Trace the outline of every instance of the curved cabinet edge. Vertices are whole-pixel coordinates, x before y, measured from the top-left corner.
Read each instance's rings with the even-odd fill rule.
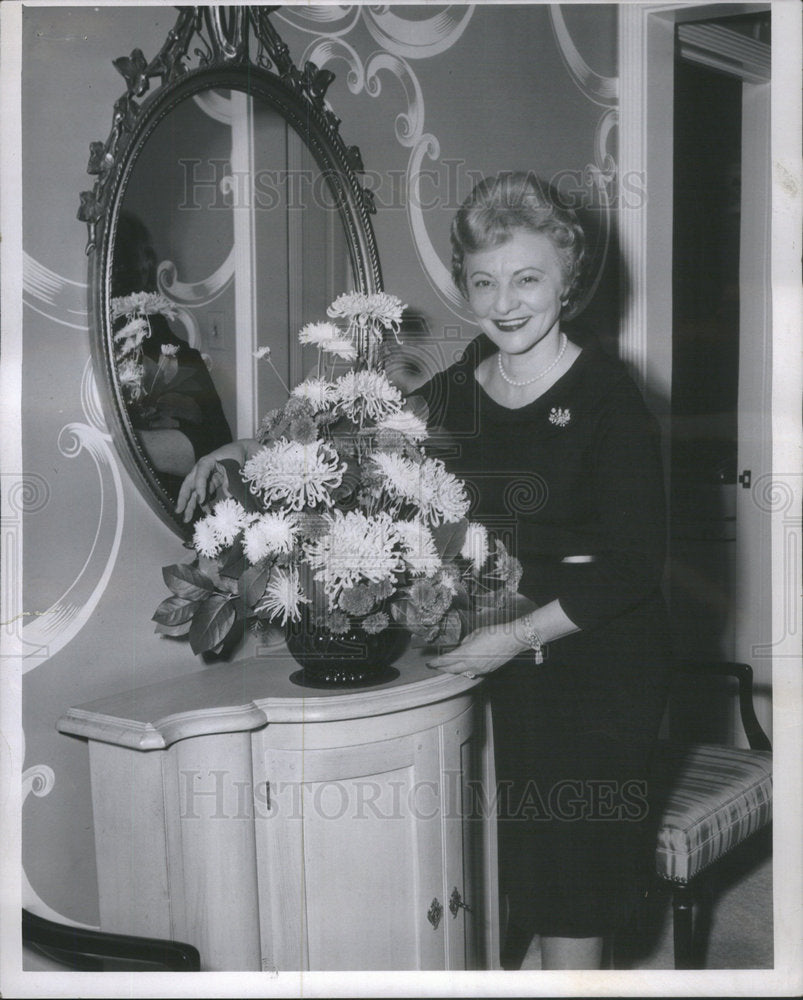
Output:
[[[444,675],[400,686],[374,690],[363,690],[333,697],[329,696],[315,696],[296,699],[276,698],[255,699],[256,703],[265,713],[270,723],[326,722],[379,716],[403,711],[454,698],[478,686],[482,678],[472,680],[454,675]]]
[[[240,732],[258,729],[266,724],[267,718],[261,709],[253,705],[223,709],[211,709],[170,715],[151,724],[132,720],[103,715],[80,708],[70,708],[56,725],[59,732],[142,751],[163,749],[180,740],[192,737],[232,732]]]
[[[319,694],[302,694],[249,675],[246,663],[238,674],[195,675],[190,682],[166,682],[127,692],[96,702],[70,708],[57,723],[58,732],[143,751],[163,749],[182,739],[223,733],[252,731],[268,724],[306,724],[344,721],[399,713],[459,697],[480,685],[483,678],[470,679],[461,675],[439,674],[381,688]],[[231,696],[240,689],[243,699],[238,705]],[[182,711],[182,703],[193,706]]]

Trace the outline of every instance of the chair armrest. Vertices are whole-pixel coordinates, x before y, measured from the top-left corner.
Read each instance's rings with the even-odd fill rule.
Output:
[[[753,672],[751,666],[745,663],[722,661],[684,661],[676,667],[677,672],[693,674],[732,676],[738,680],[740,717],[750,749],[771,751],[772,747],[769,739],[757,719],[753,703]]]
[[[22,931],[23,943],[40,948],[47,954],[66,965],[81,968],[95,967],[91,959],[110,958],[144,962],[159,965],[172,971],[200,971],[200,954],[194,946],[180,942],[153,938],[116,934],[62,924],[44,919],[23,908],[22,913]],[[90,959],[90,963],[81,962],[82,957]]]

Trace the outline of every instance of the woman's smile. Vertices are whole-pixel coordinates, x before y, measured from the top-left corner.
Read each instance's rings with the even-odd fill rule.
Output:
[[[525,317],[518,319],[512,319],[504,320],[498,319],[492,320],[501,332],[513,332],[521,328],[529,321],[529,317]]]

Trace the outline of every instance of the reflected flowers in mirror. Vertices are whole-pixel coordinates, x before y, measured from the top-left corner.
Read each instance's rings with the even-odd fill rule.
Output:
[[[199,423],[203,417],[196,398],[201,389],[194,367],[182,363],[180,342],[170,332],[166,321],[177,318],[176,307],[161,293],[141,291],[111,299],[111,316],[114,329],[114,362],[122,394],[134,427],[139,430],[180,426],[181,422]],[[159,333],[150,351],[147,344],[157,329]]]

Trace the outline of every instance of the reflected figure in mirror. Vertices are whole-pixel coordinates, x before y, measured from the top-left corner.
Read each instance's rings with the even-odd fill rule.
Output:
[[[157,256],[146,225],[134,213],[123,211],[119,217],[113,256],[111,308],[117,373],[129,416],[142,446],[165,489],[173,500],[177,499],[182,480],[200,457],[232,441],[232,436],[218,394],[202,354],[174,332],[168,320],[176,316],[171,302],[157,291]]]

